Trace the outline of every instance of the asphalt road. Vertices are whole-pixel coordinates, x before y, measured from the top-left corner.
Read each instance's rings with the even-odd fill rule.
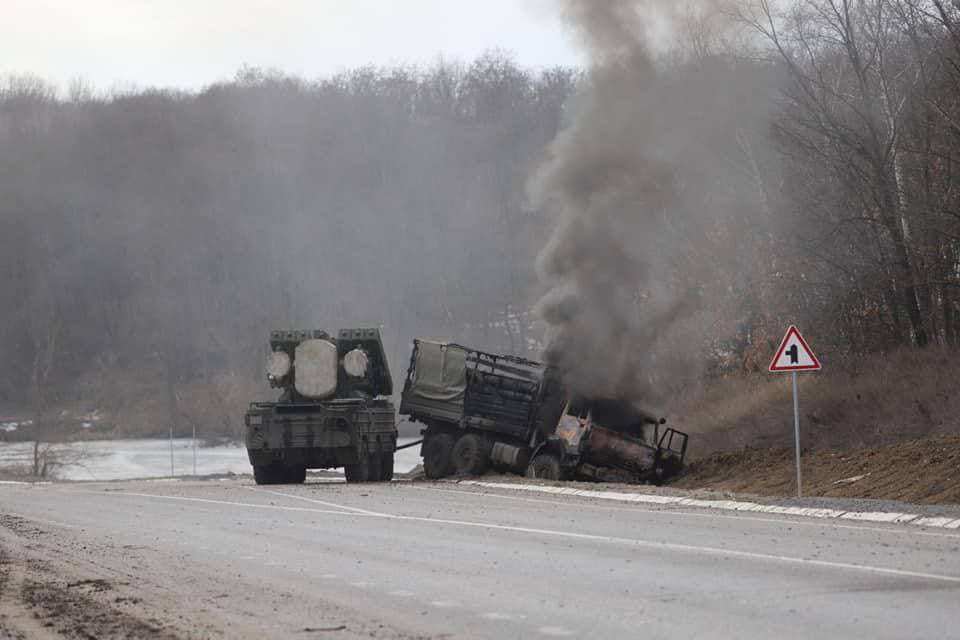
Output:
[[[583,498],[542,497],[446,484],[400,482],[364,485],[315,483],[302,486],[256,487],[249,480],[192,482],[144,482],[0,486],[1,544],[10,553],[40,558],[82,580],[102,580],[123,595],[127,614],[141,615],[174,635],[242,637],[689,638],[960,638],[960,532],[933,532],[892,525],[862,525],[795,518],[597,503]]]

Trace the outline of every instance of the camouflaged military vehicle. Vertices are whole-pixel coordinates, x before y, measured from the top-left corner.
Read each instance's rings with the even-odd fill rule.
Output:
[[[344,467],[347,482],[388,481],[392,479],[397,433],[394,408],[389,398],[392,393],[392,381],[378,328],[343,329],[334,337],[321,330],[274,330],[270,336],[270,352],[265,366],[270,386],[282,390],[277,402],[252,402],[245,416],[246,431],[245,443],[257,484],[304,483],[306,470]]]
[[[681,471],[687,447],[687,434],[670,428],[660,429],[665,421],[646,414],[625,401],[570,398],[555,371],[545,364],[514,356],[491,354],[452,343],[415,340],[398,413],[424,425],[421,452],[425,476],[432,479],[453,475],[479,475],[490,467],[550,480],[581,478],[602,480],[626,477],[639,481],[659,483]]]

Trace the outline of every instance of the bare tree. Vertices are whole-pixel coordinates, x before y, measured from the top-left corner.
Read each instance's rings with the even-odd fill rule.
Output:
[[[832,212],[836,224],[861,223],[876,243],[888,291],[884,301],[894,306],[893,313],[907,318],[911,342],[922,346],[930,340],[930,330],[923,306],[924,268],[916,241],[904,181],[903,138],[912,97],[922,83],[922,60],[906,51],[892,0],[853,2],[849,0],[808,0],[792,4],[787,14],[775,14],[772,3],[762,0],[740,14],[742,19],[765,37],[792,80],[785,96],[784,120],[778,129],[784,141],[806,160],[824,164],[850,195],[846,202],[856,207]]]

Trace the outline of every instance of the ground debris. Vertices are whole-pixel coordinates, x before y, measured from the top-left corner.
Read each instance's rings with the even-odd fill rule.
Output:
[[[64,638],[96,638],[100,639],[123,638],[176,639],[177,635],[166,630],[154,620],[143,620],[112,607],[73,587],[79,586],[98,585],[95,591],[110,589],[109,585],[100,588],[105,581],[95,580],[86,580],[62,587],[55,582],[47,580],[47,576],[39,576],[39,579],[29,578],[24,581],[21,591],[22,602],[31,610],[36,618]]]
[[[111,582],[101,578],[86,578],[68,581],[56,574],[46,561],[19,557],[0,547],[0,640],[27,638],[70,638],[95,639],[148,638],[154,640],[174,639],[180,637],[155,620],[146,620],[111,605],[124,603],[125,599],[116,597],[106,600],[99,598],[100,594],[114,590]],[[11,528],[8,523],[25,520],[5,518],[4,525],[20,533],[24,531],[23,527]]]

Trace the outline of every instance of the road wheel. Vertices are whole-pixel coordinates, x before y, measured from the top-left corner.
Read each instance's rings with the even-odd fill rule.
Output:
[[[394,471],[394,454],[393,452],[382,454],[380,463],[381,479],[382,481],[389,482],[393,479]]]
[[[285,471],[285,482],[293,484],[304,484],[306,477],[306,466],[295,466],[293,467],[288,467]]]
[[[486,468],[489,454],[486,443],[482,437],[476,434],[466,434],[458,439],[452,450],[452,459],[454,470],[457,475],[481,475]]]
[[[361,452],[358,463],[344,466],[346,481],[349,483],[358,483],[367,482],[370,478],[370,470],[369,459],[366,452]]]
[[[452,452],[454,444],[454,438],[448,433],[435,433],[427,436],[422,449],[424,474],[427,478],[434,479],[442,478],[451,474],[453,470],[452,459]]]
[[[527,477],[554,481],[562,479],[562,473],[560,461],[556,455],[547,453],[541,453],[535,456],[527,468],[526,475]]]
[[[253,467],[255,483],[258,485],[277,484],[280,480],[279,467],[273,463],[269,465],[254,465]]]
[[[382,455],[378,446],[376,450],[368,455],[369,475],[369,481],[374,482],[378,482],[382,480]]]

